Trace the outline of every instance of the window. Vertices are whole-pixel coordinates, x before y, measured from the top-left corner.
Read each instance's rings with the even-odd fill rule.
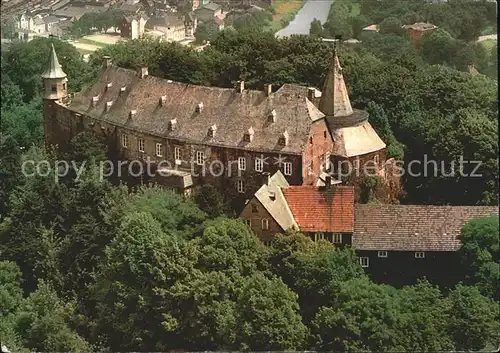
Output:
[[[374,162],[377,166],[379,163],[379,156],[377,153],[374,157]]]
[[[239,157],[238,160],[238,169],[241,170],[246,170],[246,161],[245,157]]]
[[[179,147],[174,147],[174,159],[177,160],[181,160],[181,148]]]
[[[244,181],[242,180],[238,180],[237,183],[237,190],[239,193],[243,193],[245,192],[244,185]]]
[[[313,138],[311,137],[309,137],[309,142],[312,146],[313,142]]]
[[[324,135],[323,133],[325,140],[327,137],[327,133],[328,132],[324,131]]]
[[[65,83],[63,83],[63,90],[66,90],[67,88],[67,84]]]
[[[260,172],[264,171],[263,170],[263,159],[261,158],[256,158],[255,161],[255,171]]]
[[[54,93],[55,92],[57,92],[57,86],[56,85],[52,85],[51,87],[51,91]]]
[[[196,162],[198,165],[202,165],[204,164],[205,156],[203,151],[197,151],[196,154]]]
[[[262,219],[262,230],[269,230],[269,220],[267,219]]]
[[[353,165],[354,169],[357,169],[355,170],[359,169],[359,159],[358,157],[353,161]]]
[[[145,143],[144,139],[140,138],[138,140],[138,148],[139,152],[144,152],[145,147]]]
[[[156,143],[156,156],[158,157],[162,157],[162,144],[160,143]]]
[[[252,213],[258,213],[258,209],[257,205],[253,204],[251,205],[252,209]]]
[[[292,163],[290,162],[284,162],[284,174],[287,175],[292,175]]]
[[[387,258],[388,256],[387,251],[378,251],[378,257],[381,258]]]
[[[323,240],[324,238],[324,233],[315,233],[314,238],[315,241]]]
[[[367,268],[368,266],[369,268],[369,258],[367,257],[360,257],[359,259],[361,267]]]
[[[341,244],[342,242],[342,234],[340,233],[334,233],[332,239],[332,243],[337,244]]]
[[[425,258],[425,252],[415,252],[415,258]]]
[[[122,136],[122,146],[123,148],[127,148],[128,146],[128,135],[124,134]]]
[[[245,219],[245,223],[250,227],[251,227],[251,220],[247,219],[246,221]]]

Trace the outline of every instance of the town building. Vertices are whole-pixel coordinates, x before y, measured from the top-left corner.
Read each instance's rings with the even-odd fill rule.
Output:
[[[151,34],[160,39],[168,41],[183,41],[186,37],[186,24],[184,18],[180,17],[176,14],[168,14],[158,17],[153,17],[147,20],[145,27]]]
[[[131,39],[137,39],[143,37],[145,30],[145,25],[147,20],[146,16],[140,14],[138,15],[132,15],[124,16],[121,22],[120,27],[120,36]]]
[[[195,11],[197,17],[198,17],[199,21],[206,22],[208,22],[216,19],[214,18],[223,14],[223,10],[221,5],[214,3],[207,3],[207,4],[199,8]]]
[[[319,186],[303,185],[291,187],[281,173],[277,172],[259,189],[245,206],[240,216],[265,243],[269,243],[276,234],[294,230],[300,231],[315,241],[322,239],[329,241],[339,247],[353,247],[362,266],[375,282],[397,285],[410,284],[425,276],[432,282],[446,286],[457,282],[461,274],[460,264],[457,252],[461,245],[458,236],[462,227],[469,221],[475,218],[498,214],[498,207],[478,206],[441,206],[419,205],[363,204],[354,204],[354,188],[333,183],[328,178]]]
[[[415,47],[416,49],[417,47],[418,50],[421,39],[422,36],[427,33],[431,33],[437,29],[438,27],[430,23],[419,22],[411,25],[404,25],[403,28],[408,31],[407,32]]]

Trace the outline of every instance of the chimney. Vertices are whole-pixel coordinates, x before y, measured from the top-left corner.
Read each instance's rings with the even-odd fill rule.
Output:
[[[315,94],[315,90],[316,92],[315,88],[311,87],[309,87],[308,90],[307,98],[312,102],[314,102]]]
[[[166,95],[162,95],[164,96],[161,96],[159,102],[160,106],[165,106],[166,100]]]
[[[266,94],[266,96],[270,96],[272,93],[272,84],[265,84],[264,86],[264,90]]]
[[[238,84],[237,88],[239,93],[242,93],[244,91],[245,87],[244,81],[242,80],[240,81],[238,81],[237,84]]]
[[[272,123],[276,122],[276,114],[277,116],[275,109],[273,109],[270,113],[268,117],[268,121]]]
[[[107,104],[106,105],[105,110],[108,111],[109,111],[112,105],[113,105],[113,101],[109,101],[105,103]]]
[[[99,100],[99,96],[93,96],[92,99],[91,104],[92,102],[92,107],[96,107]]]
[[[130,110],[129,114],[129,118],[132,118],[136,115],[137,111],[135,110]]]
[[[146,77],[147,75],[148,77],[148,68],[146,67],[142,67],[140,73],[140,77],[141,79]]]
[[[112,66],[112,64],[111,57],[109,56],[103,56],[103,63],[105,68],[108,68]]]

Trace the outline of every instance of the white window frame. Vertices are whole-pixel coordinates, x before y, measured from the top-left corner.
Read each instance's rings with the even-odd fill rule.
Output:
[[[388,256],[388,252],[386,251],[378,251],[377,255],[379,259],[380,258],[387,258]]]
[[[377,166],[379,163],[379,156],[380,155],[376,154],[374,156],[374,162]]]
[[[260,172],[264,171],[263,170],[263,166],[264,162],[262,158],[258,157],[255,160],[255,171]]]
[[[314,236],[314,241],[316,242],[320,240],[324,240],[325,238],[325,234],[323,233],[315,233]]]
[[[425,258],[425,252],[421,251],[417,252],[415,252],[414,256],[416,257],[414,258],[421,259]]]
[[[342,244],[342,234],[340,233],[333,233],[332,236],[332,243],[335,244]]]
[[[202,151],[197,151],[196,154],[196,164],[199,165],[204,165],[205,159],[205,153]]]
[[[181,148],[177,146],[175,146],[174,149],[174,159],[177,160],[181,160]]]
[[[145,153],[145,140],[142,138],[138,138],[138,151],[143,153],[144,151]]]
[[[292,163],[290,162],[284,162],[284,175],[290,176],[291,174],[292,176]]]
[[[128,135],[126,134],[122,134],[122,147],[124,148],[128,148]]]
[[[244,193],[245,191],[244,181],[242,180],[237,180],[237,191],[240,193]]]
[[[361,266],[361,267],[366,268],[370,267],[369,266],[369,257],[359,257],[359,262]]]
[[[243,171],[247,170],[246,169],[246,158],[244,157],[238,157],[238,170]]]
[[[261,220],[261,226],[262,230],[269,230],[269,219],[265,218]]]
[[[156,155],[157,157],[161,157],[163,156],[162,151],[163,147],[161,143],[156,143],[155,149]]]

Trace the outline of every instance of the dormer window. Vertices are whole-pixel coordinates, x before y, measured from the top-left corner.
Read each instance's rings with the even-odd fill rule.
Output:
[[[211,126],[208,131],[208,136],[210,137],[214,137],[216,133],[217,127],[215,124]]]
[[[92,105],[93,107],[97,106],[97,104],[99,100],[99,96],[93,96],[92,99]]]
[[[289,141],[289,136],[287,131],[285,131],[279,139],[279,144],[283,146],[287,146]]]
[[[124,93],[126,90],[126,86],[122,87],[120,89],[120,94]]]
[[[275,201],[276,197],[276,193],[274,191],[270,191],[269,194],[269,198],[273,201]]]
[[[253,127],[250,127],[244,135],[244,141],[247,142],[252,142],[253,140],[254,135],[254,131]]]
[[[135,110],[131,110],[129,113],[129,118],[132,118],[136,115],[137,111]]]
[[[113,101],[109,101],[107,102],[106,103],[106,111],[109,111],[112,105],[113,105]]]
[[[110,83],[107,83],[106,88],[106,90],[108,90],[113,86],[112,82],[108,82]]]
[[[276,122],[276,112],[274,108],[269,114],[268,117],[268,121],[272,123]]]
[[[175,130],[177,123],[177,119],[172,119],[171,121],[170,119],[169,126],[169,130],[171,131]]]
[[[196,108],[196,112],[200,113],[203,109],[203,102],[201,102],[197,104]]]
[[[160,106],[165,106],[166,100],[166,95],[162,95],[164,96],[161,96],[159,102]]]

